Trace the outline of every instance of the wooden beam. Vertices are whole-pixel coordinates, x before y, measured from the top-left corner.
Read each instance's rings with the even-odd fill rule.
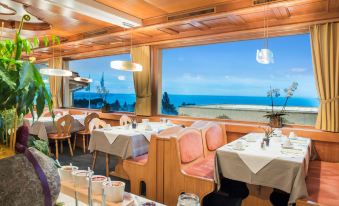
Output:
[[[328,10],[329,12],[333,12],[335,11],[339,12],[339,0],[328,0]]]
[[[286,7],[274,7],[276,8],[272,8],[272,10],[276,18],[279,19],[289,18],[291,15],[288,8]]]
[[[173,29],[169,28],[159,28],[157,29],[168,34],[174,35],[179,34],[179,32]]]
[[[231,24],[235,25],[239,25],[246,24],[246,21],[244,19],[237,15],[231,14],[230,13],[227,17],[227,18]]]
[[[210,29],[208,26],[201,22],[197,21],[194,21],[194,20],[190,22],[190,26],[191,25],[201,30],[205,30]]]

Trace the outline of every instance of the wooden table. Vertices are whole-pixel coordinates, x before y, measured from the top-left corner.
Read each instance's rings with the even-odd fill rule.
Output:
[[[75,205],[75,199],[74,201],[75,192],[73,184],[69,182],[63,182],[62,180],[61,185],[61,193],[58,198],[57,202],[62,202],[67,206],[71,206]],[[106,202],[106,206],[133,206],[138,205],[137,202],[138,200],[140,204],[151,201],[147,199],[130,193],[125,192],[125,194],[126,200],[120,203]],[[87,188],[80,188],[82,189],[77,189],[77,194],[79,202],[79,206],[86,206],[88,201]],[[93,205],[96,206],[100,206],[101,204],[101,195],[93,195]],[[155,202],[157,206],[163,206],[165,205]]]

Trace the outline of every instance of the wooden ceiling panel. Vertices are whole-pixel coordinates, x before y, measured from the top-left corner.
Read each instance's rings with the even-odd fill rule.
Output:
[[[143,0],[159,8],[168,13],[174,13],[186,10],[191,10],[197,8],[207,7],[211,6],[228,1],[231,1],[229,0],[181,0]]]
[[[264,11],[260,12],[253,12],[245,14],[242,14],[241,17],[247,22],[253,22],[262,21],[263,23],[265,16],[266,15],[267,20],[275,19],[277,18],[275,14],[274,14],[272,10],[268,11],[267,10],[265,15],[265,13]]]
[[[180,32],[191,31],[195,30],[199,30],[198,28],[189,23],[185,24],[181,24],[173,26],[170,27],[170,29],[174,30],[180,33]]]
[[[52,30],[45,32],[22,31],[27,35],[56,34],[65,39],[60,46],[63,50],[62,55],[66,57],[77,58],[83,58],[95,55],[104,55],[105,51],[110,52],[125,51],[130,43],[130,37],[133,32],[133,45],[176,45],[181,46],[180,42],[190,42],[193,44],[197,42],[207,43],[202,39],[209,39],[209,42],[213,42],[213,37],[217,41],[228,41],[249,38],[262,38],[263,32],[263,25],[265,13],[263,5],[253,6],[251,0],[214,0],[210,1],[194,0],[188,0],[184,1],[176,0],[130,0],[126,1],[120,0],[115,1],[107,0],[96,0],[99,2],[107,4],[111,3],[111,6],[117,9],[115,5],[118,1],[124,4],[118,6],[130,5],[124,8],[127,13],[139,10],[140,14],[135,13],[135,16],[142,15],[143,12],[147,13],[143,20],[144,26],[127,30],[119,27],[100,24],[95,23],[96,20],[86,21],[85,18],[73,14],[69,16],[65,13],[57,14],[58,8],[48,8],[41,13],[42,17],[55,24]],[[290,0],[271,3],[267,9],[267,14],[270,28],[270,36],[306,32],[309,26],[318,23],[339,21],[339,0]],[[201,7],[209,8],[210,5],[215,5],[215,13],[170,21],[167,20],[165,13],[181,11]],[[51,49],[43,50],[40,47],[35,54],[40,58],[47,58],[51,53]],[[40,6],[34,6],[39,0],[14,0],[16,1],[33,2],[32,8],[43,10]],[[153,15],[159,16],[155,18],[147,18]],[[137,5],[133,9],[132,5]]]
[[[276,8],[272,8],[272,11],[277,19],[282,19],[287,18],[291,16],[289,9],[286,7],[274,7]]]
[[[295,6],[291,7],[289,7],[289,11],[291,15],[301,15],[315,13],[327,12],[328,10],[328,1],[316,1],[318,2],[313,2],[306,4],[299,4]]]
[[[129,1],[123,0],[94,0],[96,1],[116,9],[124,12],[142,19],[150,18],[158,16],[164,15],[167,13],[154,5],[142,0],[127,0]]]
[[[218,27],[223,26],[230,24],[229,19],[227,17],[223,17],[223,18],[210,19],[208,20],[202,21],[202,23],[212,28],[214,27]]]

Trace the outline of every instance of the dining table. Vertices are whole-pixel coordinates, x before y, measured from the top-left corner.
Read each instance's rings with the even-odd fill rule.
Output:
[[[307,175],[309,161],[311,154],[311,141],[309,138],[297,137],[275,136],[270,138],[268,147],[263,140],[266,134],[260,133],[250,133],[242,137],[217,149],[215,159],[215,181],[220,189],[221,178],[225,178],[243,182],[250,184],[269,187],[281,190],[290,194],[289,200],[289,204],[295,203],[297,199],[306,197],[308,196],[305,179]]]
[[[155,122],[149,122],[147,123],[138,123],[136,128],[132,128],[132,125],[122,126],[108,126],[104,128],[96,129],[93,130],[91,136],[88,149],[92,152],[94,151],[98,151],[102,152],[119,157],[123,159],[133,158],[147,153],[150,140],[152,135],[158,134],[160,132],[168,128],[172,127],[177,125],[171,123]]]
[[[41,139],[46,140],[48,140],[48,134],[53,133],[57,133],[56,123],[58,119],[62,117],[62,115],[56,115],[54,119],[54,121],[52,117],[40,117],[36,119],[30,118],[24,118],[23,121],[25,125],[27,125],[29,129],[29,133],[36,136]],[[86,115],[71,115],[74,119],[71,125],[71,133],[86,129],[85,128],[84,121],[85,121]]]

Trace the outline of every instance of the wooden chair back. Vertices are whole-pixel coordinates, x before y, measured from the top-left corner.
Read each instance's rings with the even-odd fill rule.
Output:
[[[120,121],[120,126],[122,126],[128,124],[132,122],[131,118],[129,117],[125,114],[121,116]]]
[[[91,120],[95,118],[99,118],[99,115],[96,113],[92,113],[88,115],[87,115],[84,121],[85,127],[85,131],[88,133],[90,133],[89,125],[90,125]]]
[[[107,124],[105,121],[101,120],[98,118],[94,118],[90,121],[89,126],[89,131],[92,132],[94,128],[95,129],[102,128],[106,126]]]
[[[72,115],[82,115],[85,113],[83,111],[75,110],[69,110],[69,114]]]
[[[62,137],[66,136],[70,136],[71,134],[71,129],[72,123],[74,120],[74,118],[70,115],[66,115],[58,119],[56,124],[57,128],[58,136]]]

